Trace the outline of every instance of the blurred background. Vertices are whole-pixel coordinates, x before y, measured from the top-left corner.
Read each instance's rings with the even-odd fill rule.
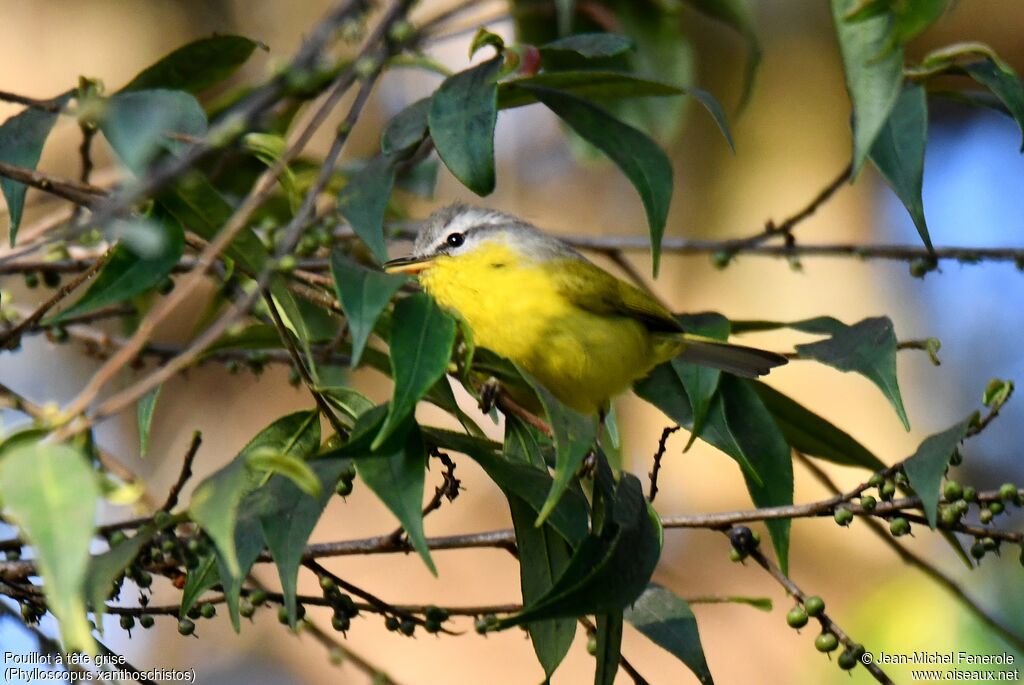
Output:
[[[706,257],[666,256],[654,288],[678,311],[718,310],[730,317],[793,321],[828,313],[850,323],[869,316],[889,315],[900,339],[940,338],[942,366],[936,369],[922,352],[901,352],[898,375],[913,428],[908,434],[877,389],[864,379],[805,362],[772,373],[770,382],[841,426],[889,463],[910,455],[923,438],[960,420],[980,405],[981,393],[990,376],[1024,380],[1024,275],[1011,266],[945,264],[923,280],[910,277],[905,263],[805,258],[801,271],[778,259],[742,255],[722,271]],[[791,0],[753,5],[764,56],[749,107],[734,117],[743,82],[744,44],[731,30],[691,11],[681,14],[686,40],[679,43],[672,79],[709,89],[726,105],[737,145],[733,156],[706,114],[687,102],[679,132],[668,142],[677,180],[666,236],[719,239],[746,236],[800,209],[839,173],[850,157],[849,105],[827,2]],[[324,0],[194,1],[4,0],[0,32],[0,89],[44,99],[75,85],[80,75],[101,78],[111,91],[172,48],[212,33],[238,33],[267,43],[238,77],[257,81],[290,55],[330,4]],[[790,574],[805,591],[823,596],[837,622],[872,651],[960,650],[997,654],[1010,648],[978,624],[942,590],[900,560],[859,522],[845,530],[825,519],[794,523]],[[759,568],[730,564],[727,539],[715,532],[670,530],[655,580],[687,598],[712,594],[769,597],[776,603],[770,614],[735,604],[694,605],[707,658],[718,683],[843,683],[848,676],[813,648],[814,630],[792,631],[783,620],[792,603]],[[435,198],[409,205],[417,218],[454,199],[473,201],[520,215],[557,234],[647,235],[642,206],[626,179],[606,161],[578,155],[551,113],[534,106],[501,113],[497,129],[498,187],[491,198],[474,198],[442,169]],[[1024,246],[1024,161],[1018,152],[1020,133],[1012,121],[992,112],[950,105],[932,107],[924,189],[925,206],[935,245]],[[159,500],[173,481],[193,430],[204,433],[193,484],[229,460],[256,431],[284,413],[313,406],[308,396],[288,385],[286,369],[270,367],[258,377],[208,365],[166,385],[159,400],[148,459],[139,461],[133,415],[103,425],[97,439],[143,477]],[[367,677],[348,663],[337,668],[310,635],[290,636],[268,610],[235,636],[225,616],[199,623],[197,639],[179,637],[170,618],[129,638],[108,617],[108,643],[137,666],[194,667],[202,683],[364,683]],[[520,630],[478,637],[469,619],[458,620],[459,637],[390,634],[376,616],[357,618],[344,644],[403,683],[535,683],[543,680],[529,641]],[[332,571],[393,603],[480,604],[520,601],[517,564],[503,550],[436,552],[439,578],[433,578],[416,556],[349,557],[325,560]],[[903,207],[871,168],[796,230],[799,242],[919,243]],[[663,515],[749,508],[739,469],[729,458],[700,443],[683,456],[683,433],[670,440],[656,507]],[[959,2],[909,49],[912,57],[961,39],[987,42],[1022,74],[1024,5],[1015,0]],[[75,345],[56,346],[37,335],[17,353],[0,356],[0,379],[32,399],[69,399],[91,375],[97,363]],[[1013,552],[969,573],[938,536],[922,533],[904,544],[933,560],[1002,621],[1024,631],[1024,574]],[[1019,432],[1024,413],[1016,400],[990,429],[967,445],[957,479],[983,488],[1024,479]],[[507,528],[511,522],[499,491],[470,460],[457,459],[465,493],[426,520],[428,536]],[[354,158],[374,152],[381,124],[407,104],[435,89],[440,76],[401,68],[383,78],[348,150]],[[312,539],[326,541],[382,534],[397,525],[387,510],[358,482],[353,496],[331,504]],[[617,406],[627,468],[645,480],[666,418],[634,397],[623,397]],[[674,658],[627,627],[622,651],[652,684],[697,682]],[[77,178],[79,132],[73,123],[59,123],[39,168]],[[581,632],[554,682],[589,683],[594,668]],[[452,69],[464,69],[471,30],[433,44],[429,53]],[[33,638],[9,620],[0,623],[0,650],[32,651]],[[159,332],[162,340],[184,340],[203,310],[200,302]],[[390,384],[374,372],[359,372],[354,382],[375,401],[389,397]],[[796,465],[796,502],[812,501],[827,495],[815,479]],[[784,350],[803,340],[790,332],[751,337],[759,345]],[[826,468],[841,487],[863,480],[860,471]],[[413,16],[427,18],[454,2],[423,0]],[[30,192],[26,225],[47,210],[46,200]],[[98,144],[99,177],[116,172],[104,146]],[[484,20],[508,13],[504,2],[491,2],[476,17]],[[639,252],[629,257],[642,274],[651,274],[648,256]],[[512,22],[503,18],[487,25],[512,40]],[[16,300],[39,298],[8,278]],[[273,586],[277,574],[267,565],[256,574]],[[329,629],[329,614],[311,609],[312,619]],[[174,593],[155,588],[155,603],[173,601]],[[315,579],[302,577],[299,591],[316,592]],[[897,682],[910,680],[906,668],[891,668]],[[110,521],[131,513],[113,508],[102,515]],[[864,669],[856,669],[851,682],[871,682]],[[19,110],[0,102],[0,120]],[[441,476],[428,473],[428,495]]]

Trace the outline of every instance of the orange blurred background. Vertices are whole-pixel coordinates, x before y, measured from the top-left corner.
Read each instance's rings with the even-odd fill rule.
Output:
[[[928,435],[945,428],[975,409],[989,375],[1024,377],[1018,336],[1024,334],[1019,296],[1024,278],[1009,267],[947,265],[924,281],[910,278],[905,264],[807,258],[799,272],[782,260],[747,256],[718,271],[706,257],[667,256],[654,287],[678,311],[718,310],[730,317],[792,321],[829,313],[846,322],[888,314],[900,339],[943,337],[943,366],[935,369],[922,352],[901,352],[898,371],[913,430],[907,434],[878,390],[864,379],[804,362],[776,371],[769,381],[853,434],[888,463],[904,458]],[[733,156],[710,120],[695,106],[671,151],[677,180],[667,236],[726,238],[746,236],[802,207],[843,168],[849,158],[849,106],[827,3],[791,0],[756,4],[764,58],[749,108],[731,121],[738,151]],[[149,63],[189,40],[216,33],[238,33],[263,41],[271,49],[256,54],[239,78],[257,80],[295,51],[302,37],[330,5],[324,1],[191,1],[5,0],[0,28],[0,88],[43,99],[75,85],[79,75],[101,78],[112,91]],[[858,521],[847,531],[827,519],[794,522],[791,575],[804,590],[824,597],[835,620],[872,651],[959,650],[997,653],[1006,649],[920,573],[906,567]],[[769,597],[776,603],[770,614],[736,604],[695,604],[707,660],[718,683],[845,683],[848,677],[813,648],[814,631],[794,632],[783,621],[790,604],[780,587],[758,568],[729,563],[727,539],[715,532],[670,530],[655,579],[683,596],[730,595]],[[497,135],[498,185],[493,197],[475,198],[442,169],[435,200],[412,205],[416,217],[458,198],[523,215],[554,234],[647,235],[643,210],[631,186],[612,165],[574,157],[553,115],[533,106],[500,114]],[[193,484],[229,460],[256,431],[286,412],[314,406],[307,394],[288,385],[286,369],[272,367],[260,376],[232,375],[209,364],[167,384],[157,406],[149,457],[140,462],[132,414],[102,426],[98,440],[144,478],[159,500],[173,481],[193,430],[204,435]],[[1024,190],[1018,133],[1011,122],[991,113],[948,107],[933,110],[931,148],[943,166],[929,164],[925,200],[936,244],[1023,244],[1021,213],[1004,199]],[[129,639],[107,618],[109,644],[137,666],[195,667],[201,683],[363,683],[368,678],[350,664],[336,668],[309,635],[291,636],[268,609],[235,636],[225,616],[198,623],[198,639],[178,637],[169,618]],[[480,638],[469,619],[457,619],[458,637],[388,633],[377,616],[357,618],[344,644],[402,683],[537,683],[543,678],[526,634],[516,630]],[[518,568],[507,552],[436,551],[439,578],[433,578],[414,554],[326,559],[329,569],[392,603],[458,605],[519,602]],[[869,169],[797,230],[800,242],[919,242],[914,229],[877,174]],[[733,461],[700,442],[684,456],[682,432],[670,441],[656,505],[662,515],[750,508],[740,473]],[[911,48],[911,56],[959,40],[983,40],[1024,73],[1024,5],[1014,0],[958,3]],[[3,381],[34,399],[69,400],[96,366],[77,346],[55,346],[39,336],[0,360]],[[1024,630],[1024,574],[1012,553],[969,574],[937,535],[922,532],[906,544],[961,581],[982,604]],[[511,526],[501,493],[469,459],[458,458],[464,494],[426,519],[427,535],[458,534]],[[733,32],[690,12],[695,53],[694,83],[715,93],[733,113],[742,78],[743,45]],[[1022,412],[1011,409],[982,438],[967,445],[963,480],[989,487],[1024,475],[1013,438]],[[401,68],[385,76],[352,139],[351,157],[372,153],[383,121],[439,84],[438,76]],[[397,525],[390,513],[358,482],[351,498],[331,503],[312,540],[338,540],[386,533]],[[634,397],[623,397],[617,406],[627,468],[645,480],[666,418]],[[676,659],[628,627],[622,651],[653,685],[697,682]],[[39,168],[64,176],[78,176],[78,127],[64,121],[54,132]],[[581,633],[553,682],[589,683],[594,666]],[[431,54],[454,69],[465,68],[468,36],[432,46]],[[183,340],[203,309],[197,304],[160,331],[161,340]],[[353,382],[375,400],[387,399],[391,387],[381,375],[361,370]],[[827,492],[797,464],[796,502],[820,500]],[[781,351],[802,339],[782,332],[750,339]],[[825,469],[843,487],[864,479],[860,472],[829,466]],[[451,2],[423,1],[413,17],[430,17]],[[48,207],[30,192],[26,226]],[[100,176],[113,166],[105,145],[96,145]],[[0,623],[0,644],[16,644],[15,629]],[[966,206],[968,219],[952,224],[942,213]],[[649,258],[641,252],[630,257],[641,273],[650,274]],[[311,619],[330,630],[329,613],[310,608]],[[276,571],[265,564],[256,575],[276,587]],[[157,587],[155,603],[174,602],[174,591]],[[993,197],[988,171],[1009,184]],[[304,574],[299,592],[317,593],[316,580]],[[4,284],[23,302],[33,296],[13,282]],[[851,683],[871,682],[864,669],[856,669]],[[428,496],[441,478],[436,470],[428,474]],[[442,415],[423,410],[422,421],[444,421]],[[511,39],[510,22],[490,25]],[[111,509],[103,517],[112,521],[131,512]],[[19,109],[0,102],[0,119]],[[907,670],[891,668],[897,682],[908,679]],[[327,137],[314,141],[314,153],[326,150]]]

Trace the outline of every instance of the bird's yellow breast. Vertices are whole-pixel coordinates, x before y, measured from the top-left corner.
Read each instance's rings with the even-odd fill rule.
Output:
[[[422,287],[444,307],[459,315],[471,329],[475,343],[505,357],[534,376],[563,403],[589,415],[607,407],[608,401],[659,363],[673,356],[679,348],[664,337],[651,335],[641,323],[630,317],[598,314],[579,307],[562,294],[551,276],[561,269],[571,269],[579,264],[572,258],[529,260],[504,243],[495,239],[466,254],[437,257],[420,276]]]

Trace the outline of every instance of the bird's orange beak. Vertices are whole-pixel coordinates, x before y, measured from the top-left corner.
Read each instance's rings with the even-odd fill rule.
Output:
[[[391,274],[410,274],[415,275],[427,269],[432,265],[433,259],[429,257],[418,258],[412,257],[403,257],[388,261],[382,266],[385,272]]]

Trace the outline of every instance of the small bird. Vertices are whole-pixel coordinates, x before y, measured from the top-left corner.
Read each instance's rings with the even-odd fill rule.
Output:
[[[583,414],[604,416],[612,399],[659,364],[676,357],[745,377],[757,377],[788,361],[782,355],[687,334],[673,315],[646,292],[609,274],[567,244],[510,214],[456,203],[439,210],[425,220],[415,240],[411,256],[392,260],[383,265],[389,273],[415,274],[425,291],[442,307],[461,319],[470,329],[475,344],[508,359],[533,376],[562,403]]]

